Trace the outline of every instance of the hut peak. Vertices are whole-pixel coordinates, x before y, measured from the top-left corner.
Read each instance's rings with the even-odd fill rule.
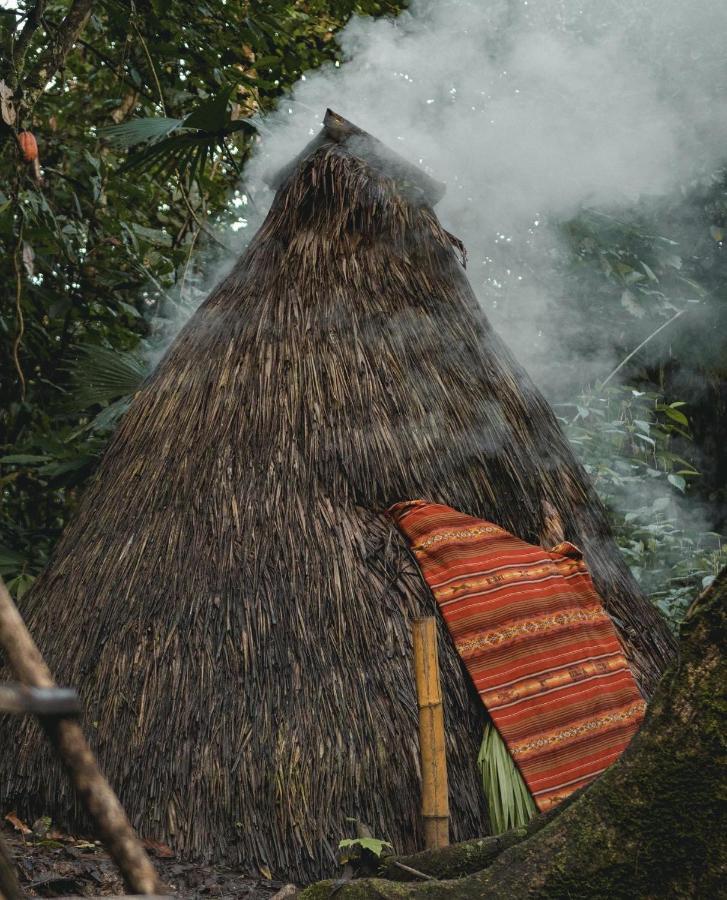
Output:
[[[397,182],[410,199],[418,199],[433,207],[441,200],[446,190],[445,184],[433,178],[417,166],[411,163],[370,134],[328,107],[324,116],[321,132],[290,162],[274,173],[268,180],[269,187],[278,190],[294,173],[302,163],[327,144],[337,144],[346,148],[351,155],[363,161],[374,171]]]

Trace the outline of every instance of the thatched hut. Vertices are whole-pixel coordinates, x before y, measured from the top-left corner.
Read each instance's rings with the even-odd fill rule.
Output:
[[[559,510],[568,538],[581,546],[630,654],[641,685],[649,692],[674,648],[665,624],[639,592],[614,544],[601,506],[542,396],[493,332],[473,296],[458,256],[458,242],[442,228],[432,209],[442,187],[330,112],[322,133],[280,178],[273,207],[245,254],[187,324],[132,404],[50,565],[24,600],[22,612],[60,681],[80,688],[87,710],[86,724],[108,775],[142,834],[167,842],[184,855],[269,867],[276,877],[308,878],[333,870],[333,852],[356,816],[403,852],[421,844],[416,709],[410,654],[410,617],[434,611],[434,601],[384,510],[395,501],[422,496],[498,523],[527,540],[539,540],[545,500]],[[441,637],[454,839],[487,832],[475,762],[481,735],[481,709],[443,628]],[[31,727],[20,735],[2,727],[1,798],[78,828],[78,810],[55,763]]]

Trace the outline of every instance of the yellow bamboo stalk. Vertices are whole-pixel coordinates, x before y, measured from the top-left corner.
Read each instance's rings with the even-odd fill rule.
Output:
[[[421,766],[422,802],[426,848],[433,849],[449,846],[449,811],[444,722],[437,647],[437,623],[434,617],[414,619],[412,625],[415,675],[419,713],[419,731]]]

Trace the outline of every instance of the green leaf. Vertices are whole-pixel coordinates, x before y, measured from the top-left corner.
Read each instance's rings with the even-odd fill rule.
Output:
[[[384,849],[392,849],[392,844],[386,841],[370,837],[365,837],[361,838],[356,838],[342,839],[339,843],[338,850],[359,847],[370,852],[377,857],[381,857]]]
[[[487,799],[490,821],[494,834],[500,834],[510,829],[527,824],[535,813],[536,809],[533,799],[502,738],[492,722],[487,721],[477,762],[480,770],[484,791]]]
[[[147,374],[147,365],[138,355],[130,352],[120,352],[97,346],[91,346],[83,349],[70,371],[73,387],[70,408],[77,410],[84,410],[96,405],[103,405],[132,394],[138,390]]]
[[[103,409],[86,425],[73,434],[69,440],[73,440],[85,433],[103,433],[113,428],[117,422],[126,411],[131,403],[131,397],[123,397],[107,406]]]
[[[644,270],[651,281],[655,282],[659,281],[656,275],[650,267],[642,260],[641,265]]]
[[[683,493],[685,492],[686,484],[685,478],[681,476],[676,474],[670,473],[667,477],[667,481]]]
[[[63,475],[81,470],[95,463],[97,459],[89,454],[77,457],[53,461],[43,466],[39,470],[39,474],[52,478],[56,478]]]
[[[121,149],[126,149],[147,142],[156,143],[160,141],[182,125],[184,120],[180,119],[164,117],[131,118],[128,122],[117,125],[99,129],[100,136],[106,140],[114,147]]]
[[[7,587],[9,592],[17,599],[21,599],[25,593],[29,590],[35,580],[35,576],[27,573],[22,573],[8,582]]]
[[[140,169],[169,176],[178,170],[185,171],[193,160],[199,161],[200,156],[208,156],[220,143],[220,135],[203,132],[184,132],[167,138],[132,155],[119,171],[124,172]]]
[[[141,314],[136,308],[136,307],[124,301],[117,301],[117,305],[121,309],[134,318],[142,318]]]
[[[646,435],[637,432],[633,435],[637,438],[655,448],[656,444],[654,439]]]
[[[231,84],[221,90],[211,98],[198,105],[184,120],[184,127],[193,128],[210,133],[218,133],[224,129],[228,119],[227,108],[231,95],[236,90],[237,84]]]
[[[21,465],[34,465],[47,462],[51,459],[51,457],[42,455],[32,454],[13,454],[0,457],[0,463],[4,464]]]
[[[674,408],[673,406],[667,406],[664,411],[669,418],[686,427],[690,426],[686,415],[679,410]]]
[[[134,223],[131,227],[136,234],[151,243],[157,244],[161,246],[171,247],[173,243],[172,237],[163,230],[150,228]]]

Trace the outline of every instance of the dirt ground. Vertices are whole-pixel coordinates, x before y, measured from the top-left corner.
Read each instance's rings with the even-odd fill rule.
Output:
[[[111,896],[125,893],[122,881],[112,861],[98,843],[73,837],[51,830],[44,835],[32,832],[25,834],[11,823],[3,821],[0,832],[15,860],[22,888],[28,897]],[[163,881],[174,894],[186,898],[219,898],[223,900],[258,900],[270,900],[285,884],[243,872],[178,861],[167,846],[146,842],[148,851]]]

